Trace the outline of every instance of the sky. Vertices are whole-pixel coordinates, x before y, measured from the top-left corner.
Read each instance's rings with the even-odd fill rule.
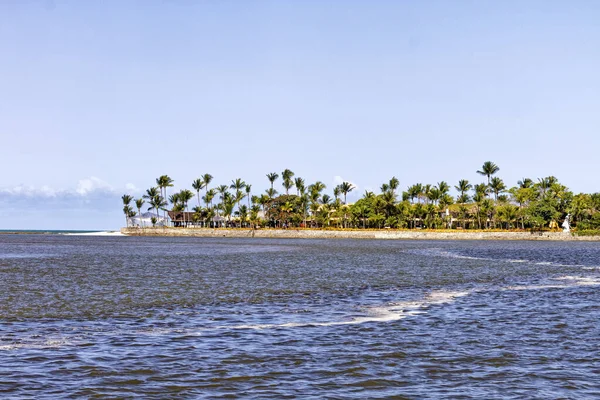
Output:
[[[476,171],[489,159],[500,167],[499,175],[510,187],[523,177],[537,178],[553,175],[575,192],[600,192],[600,72],[600,1],[354,1],[350,0],[260,1],[42,1],[0,0],[0,135],[2,146],[0,192],[0,229],[117,229],[125,224],[120,197],[126,193],[138,197],[164,173],[176,180],[174,190],[191,187],[191,182],[205,172],[214,175],[214,186],[240,178],[253,185],[254,194],[270,186],[265,174],[290,169],[310,183],[320,179],[331,189],[341,181],[350,181],[358,188],[347,197],[351,202],[396,175],[403,190],[415,183],[485,181]]]

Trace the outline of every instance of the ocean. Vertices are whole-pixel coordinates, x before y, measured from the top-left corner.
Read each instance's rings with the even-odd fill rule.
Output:
[[[5,398],[275,398],[518,398],[599,398],[600,387],[600,242],[326,240],[178,238],[0,234],[0,397]]]

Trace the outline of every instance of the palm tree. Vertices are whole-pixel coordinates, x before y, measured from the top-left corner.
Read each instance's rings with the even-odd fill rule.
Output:
[[[458,181],[458,185],[454,188],[461,193],[457,198],[457,201],[460,205],[459,209],[461,214],[462,224],[463,230],[466,226],[466,214],[468,210],[465,204],[470,201],[467,192],[471,190],[473,186],[469,182],[468,180],[463,179]]]
[[[143,198],[140,198],[135,200],[136,207],[138,210],[138,215],[140,219],[140,223],[143,228],[143,222],[141,210],[145,202]]]
[[[209,189],[208,185],[212,182],[213,178],[212,174],[206,173],[201,176],[202,182],[203,180],[203,185],[206,191],[206,195],[208,193]]]
[[[341,192],[343,193],[344,197],[344,203],[346,206],[347,202],[347,194],[352,191],[355,187],[354,185],[348,182],[344,181],[339,186]],[[344,208],[344,225],[345,229],[347,227],[346,220],[347,219],[346,208]],[[393,199],[393,192],[391,192],[392,196]]]
[[[483,165],[481,170],[476,171],[479,175],[487,176],[488,184],[489,186],[491,176],[497,173],[500,169],[496,164],[490,161],[486,161]]]
[[[228,186],[226,185],[221,185],[216,188],[216,189],[220,196],[221,203],[220,204],[222,210],[227,196],[230,195],[228,191]],[[218,216],[218,211],[217,214]]]
[[[130,204],[133,199],[133,197],[127,194],[126,194],[121,197],[124,206],[123,211],[126,217],[126,227],[129,227],[129,223],[130,215],[132,210],[131,209]]]
[[[272,197],[267,194],[262,194],[258,199],[257,203],[262,207],[263,215],[264,216],[266,216],[266,207],[270,202],[272,199]]]
[[[241,205],[238,210],[237,213],[240,219],[240,227],[244,227],[244,225],[248,216],[248,210],[249,208],[245,205]]]
[[[532,188],[534,184],[533,180],[529,178],[523,178],[523,179],[518,181],[517,184],[520,187],[518,188],[525,189]]]
[[[431,199],[431,192],[432,186],[431,184],[427,184],[422,187],[422,195],[425,199],[426,204],[429,204],[429,202]]]
[[[221,207],[223,211],[223,216],[227,218],[228,222],[229,223],[230,223],[233,210],[235,206],[235,200],[232,195],[228,192],[224,192],[223,195],[222,200]]]
[[[333,193],[335,200],[337,200],[341,194],[341,190],[340,185],[338,185],[334,188]]]
[[[354,185],[348,182],[342,182],[339,187],[344,196],[344,204],[347,204],[347,194],[352,191],[355,187]]]
[[[148,189],[147,189],[145,194],[142,197],[145,199],[149,200],[159,195],[157,187],[152,187]],[[161,196],[163,195],[161,194],[160,194]]]
[[[273,172],[266,175],[268,179],[269,180],[271,185],[271,189],[273,189],[274,182],[279,178],[279,175],[277,173]]]
[[[230,186],[231,189],[235,189],[236,191],[236,197],[235,195],[236,204],[239,209],[239,202],[243,199],[244,195],[241,192],[242,189],[246,187],[246,184],[242,179],[238,178],[236,180],[232,180],[232,182]]]
[[[291,170],[287,169],[286,169],[282,172],[283,184],[282,184],[286,190],[286,195],[289,195],[289,189],[294,186],[294,183],[292,179],[294,175],[294,174]]]
[[[180,200],[184,206],[185,211],[188,211],[188,202],[193,198],[194,194],[194,193],[187,189],[186,189],[179,191],[179,196]],[[186,221],[186,215],[184,212],[184,223],[187,227],[187,222],[189,222],[190,221]]]
[[[242,189],[246,186],[246,184],[242,179],[238,178],[236,180],[232,180],[232,182],[230,186],[231,189],[236,189],[234,190],[238,191]]]
[[[459,180],[458,185],[454,188],[461,193],[461,197],[462,197],[466,194],[465,193],[472,189],[472,185],[470,184],[468,180],[462,179],[464,180]]]
[[[399,185],[399,181],[394,175],[390,180],[388,185],[394,197],[395,197],[396,193],[395,192],[397,188],[398,190]]]
[[[200,191],[204,186],[204,181],[200,178],[196,179],[192,182],[192,187],[197,193],[198,206],[200,207],[200,199],[201,201]]]
[[[156,215],[157,215],[156,219],[158,222],[159,216],[159,211],[160,209],[164,209],[165,206],[167,206],[167,202],[165,201],[161,195],[157,195],[153,197],[149,200],[150,208],[147,210],[156,209]]]
[[[495,200],[498,201],[498,195],[506,189],[506,186],[501,178],[497,177],[493,177],[490,182],[490,187],[493,192],[494,192],[495,196]]]
[[[209,191],[208,189],[203,199],[205,202],[207,208],[211,208],[212,206],[212,201],[216,195],[216,190],[214,189],[210,189]]]
[[[245,193],[240,190],[237,190],[235,193],[234,200],[239,210],[240,204],[240,203],[246,195]]]
[[[167,187],[173,187],[173,179],[172,179],[167,175],[163,175],[156,179],[157,186],[161,189],[161,195],[163,195],[163,199],[169,198],[167,196]],[[166,215],[164,210],[163,216],[166,220]],[[163,188],[164,190],[164,196],[162,193]]]
[[[437,187],[440,192],[441,197],[443,197],[449,192],[450,188],[450,187],[447,182],[443,181],[439,182],[438,181]]]
[[[252,185],[250,184],[246,184],[245,188],[246,196],[248,200],[248,208],[250,208],[251,195],[251,191]]]
[[[310,191],[311,198],[319,197],[321,193],[325,188],[326,190],[326,185],[320,181],[318,181],[308,187],[309,193]]]
[[[299,177],[297,177],[294,181],[297,191],[297,195],[300,196],[305,190],[305,182],[303,178]]]
[[[270,199],[272,199],[276,196],[278,192],[272,187],[266,190],[266,193]]]

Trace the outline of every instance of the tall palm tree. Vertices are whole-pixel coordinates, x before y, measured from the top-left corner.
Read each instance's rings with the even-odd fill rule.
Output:
[[[248,201],[248,208],[250,208],[251,195],[251,191],[252,185],[250,184],[246,184],[245,189],[246,194]]]
[[[490,161],[486,161],[483,165],[481,170],[475,171],[479,174],[487,177],[488,182],[488,186],[490,184],[490,180],[492,175],[496,174],[500,169],[496,164]]]
[[[240,203],[246,195],[243,191],[239,190],[238,190],[235,192],[234,201],[239,211],[240,205]]]
[[[344,196],[344,204],[347,204],[347,194],[353,190],[354,190],[355,186],[352,184],[348,182],[344,181],[339,185],[340,189]]]
[[[207,194],[209,190],[209,186],[208,185],[212,182],[213,178],[212,174],[206,173],[201,176],[202,182],[203,180],[203,185],[206,191],[205,195],[206,194]]]
[[[232,180],[232,182],[230,186],[231,189],[235,189],[237,191],[242,189],[245,188],[246,184],[242,179],[238,178],[236,180]]]
[[[300,196],[305,190],[305,182],[303,178],[299,177],[297,177],[296,179],[295,177],[294,183],[296,187],[297,191],[297,195]]]
[[[184,208],[186,212],[190,209],[188,209],[188,204],[190,200],[194,197],[194,193],[188,189],[184,189],[179,192],[179,196],[180,200],[184,206]],[[184,212],[184,224],[187,226],[188,221],[186,219],[186,215]]]
[[[169,187],[173,187],[173,184],[174,180],[172,179],[167,175],[163,175],[156,179],[157,186],[161,189],[161,196],[162,194],[164,200],[168,198],[167,193],[167,188]],[[166,221],[166,211],[163,210],[163,216]],[[163,193],[163,189],[164,191],[164,196]]]
[[[283,182],[282,184],[286,190],[286,195],[289,195],[289,189],[294,186],[294,183],[292,179],[294,175],[294,174],[291,170],[287,169],[285,169],[282,173]]]
[[[462,179],[464,180],[459,180],[457,187],[456,185],[455,188],[456,190],[460,192],[462,198],[469,190],[473,189],[472,188],[472,185],[470,184],[468,180]]]
[[[138,210],[138,215],[140,219],[140,223],[143,228],[143,222],[141,210],[145,202],[143,198],[140,198],[135,200],[136,207]]]
[[[216,195],[216,191],[214,188],[209,190],[208,189],[203,199],[205,202],[207,208],[212,208],[212,201]]]
[[[475,194],[486,198],[489,193],[489,189],[490,191],[489,185],[483,184],[476,184],[473,188],[475,192]]]
[[[308,187],[308,189],[311,195],[311,197],[319,197],[321,193],[325,188],[326,190],[326,185],[320,181],[318,181]]]
[[[271,189],[273,189],[274,182],[279,178],[279,175],[275,172],[273,172],[266,175],[268,179],[269,180],[271,185]]]
[[[494,192],[495,196],[495,201],[498,201],[498,197],[500,193],[504,191],[506,188],[506,186],[501,178],[497,177],[493,177],[490,182],[490,187],[493,192]]]
[[[340,189],[344,196],[344,203],[346,206],[347,202],[347,194],[352,191],[355,187],[354,185],[348,182],[344,181],[339,186]],[[344,226],[346,229],[347,225],[347,221],[346,207],[344,207]],[[393,192],[391,192],[392,198],[394,197]]]
[[[165,201],[161,195],[157,195],[153,197],[149,200],[150,208],[147,210],[156,209],[157,221],[159,218],[159,210],[162,209],[167,206],[167,202]]]
[[[447,182],[443,181],[439,182],[438,181],[437,187],[440,192],[441,197],[442,197],[448,193],[450,189],[450,187]]]
[[[220,199],[221,201],[220,204],[222,210],[227,196],[230,195],[228,191],[228,186],[226,185],[221,185],[216,188],[216,189],[219,194],[220,194]],[[217,214],[218,216],[218,211]]]
[[[158,189],[157,187],[152,187],[148,189],[147,188],[146,192],[142,197],[145,199],[149,200],[157,196],[162,196],[162,194],[159,194]]]
[[[341,190],[340,185],[338,185],[334,188],[333,193],[335,200],[337,200],[341,194]]]
[[[397,194],[394,192],[398,189],[399,185],[399,181],[394,175],[390,180],[388,185],[394,197]]]
[[[124,206],[123,211],[126,217],[126,227],[129,227],[129,223],[130,215],[132,210],[131,209],[130,204],[133,199],[133,197],[127,194],[124,194],[121,198]]]
[[[201,201],[200,191],[203,187],[204,189],[204,181],[200,178],[196,179],[192,182],[192,187],[195,191],[196,189],[198,204],[199,208],[200,206],[200,199]]]
[[[458,185],[454,188],[461,193],[457,198],[457,202],[460,204],[459,209],[461,214],[462,224],[463,230],[466,226],[466,216],[468,209],[465,204],[469,201],[469,195],[467,194],[473,187],[466,178],[458,181]]]

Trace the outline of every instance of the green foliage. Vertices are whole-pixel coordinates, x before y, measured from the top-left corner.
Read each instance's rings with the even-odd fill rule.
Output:
[[[157,186],[148,189],[141,199],[134,200],[139,215],[144,204],[158,216],[160,210],[166,210],[168,198],[174,211],[188,210],[188,203],[195,196],[199,196],[191,222],[208,227],[215,216],[221,216],[237,226],[284,226],[295,227],[308,226],[316,228],[407,229],[523,229],[540,230],[559,226],[569,213],[572,228],[579,232],[593,232],[600,229],[600,193],[575,195],[554,176],[535,179],[524,178],[514,187],[508,188],[503,180],[496,175],[500,169],[495,163],[488,161],[477,172],[486,178],[487,182],[471,184],[467,179],[458,180],[453,198],[448,182],[441,181],[436,184],[418,183],[401,188],[399,179],[394,177],[382,184],[380,194],[367,191],[353,204],[347,204],[347,196],[356,188],[348,181],[329,189],[320,181],[309,184],[288,169],[267,174],[270,185],[263,194],[251,196],[251,186],[241,179],[232,180],[230,184],[207,188],[213,177],[207,173],[192,182],[193,191],[184,189],[167,197],[167,188],[173,187],[173,180],[165,174],[156,180]],[[134,198],[124,194],[122,200],[127,223],[134,212],[130,204]],[[280,195],[273,185],[280,177],[285,194]],[[207,190],[200,199],[201,189]],[[241,203],[247,197],[247,205]]]
[[[575,234],[575,235],[580,236],[600,236],[600,229],[590,229],[588,230],[577,230]]]

